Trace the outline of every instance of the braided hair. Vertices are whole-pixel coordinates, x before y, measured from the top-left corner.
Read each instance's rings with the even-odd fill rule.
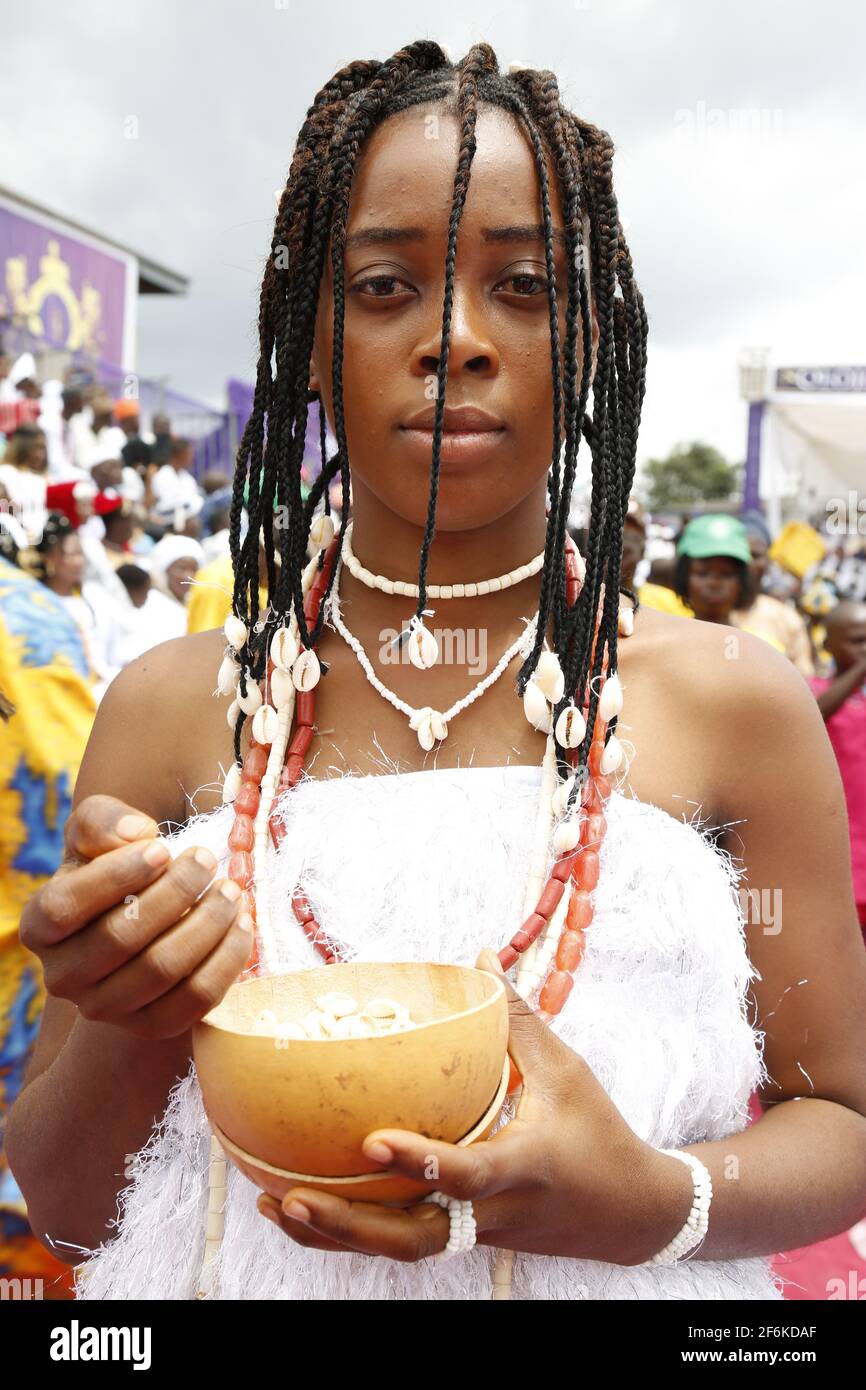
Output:
[[[358,60],[339,70],[318,93],[301,128],[277,215],[259,298],[259,351],[253,408],[239,445],[230,519],[230,546],[235,574],[233,610],[249,630],[241,652],[241,692],[264,676],[271,636],[295,612],[301,646],[314,649],[325,621],[326,603],[308,628],[301,586],[315,507],[339,473],[342,485],[342,517],[337,539],[339,556],[348,515],[350,476],[343,394],[344,293],[343,262],[350,188],[360,149],[372,130],[391,115],[419,105],[438,105],[460,122],[460,140],[449,223],[441,347],[438,365],[429,503],[420,559],[417,616],[426,608],[426,576],[436,517],[458,229],[468,190],[479,106],[499,107],[512,115],[532,146],[538,175],[546,252],[553,384],[553,446],[548,484],[549,510],[535,642],[516,678],[522,696],[539,660],[549,626],[565,679],[565,694],[553,711],[554,719],[589,689],[587,732],[575,765],[585,775],[605,652],[611,671],[616,670],[622,531],[634,474],[638,429],[645,386],[647,320],[619,217],[612,181],[613,144],[608,134],[564,108],[553,72],[529,69],[502,74],[490,44],[475,43],[461,61],[453,64],[435,41],[420,39],[385,60]],[[331,241],[334,308],[332,394],[337,452],[327,460],[320,393],[309,390],[309,374],[321,280],[329,236]],[[567,604],[564,563],[568,516],[581,439],[591,451],[592,486],[584,586],[574,606]],[[564,216],[568,269],[564,342],[560,338],[546,152],[553,158]],[[319,400],[322,468],[305,501],[301,484],[309,405]],[[268,599],[266,613],[259,616],[259,537],[264,545]],[[279,503],[289,523],[279,530],[280,566],[275,565],[272,511]],[[592,364],[592,303],[598,320],[598,359]],[[241,543],[241,512],[248,483],[249,527]],[[240,761],[241,712],[235,727],[235,755]],[[560,775],[574,770],[557,747]],[[601,604],[598,641],[594,624]],[[335,564],[324,597],[334,583]]]

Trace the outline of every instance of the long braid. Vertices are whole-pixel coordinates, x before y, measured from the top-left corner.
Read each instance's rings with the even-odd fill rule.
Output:
[[[419,576],[419,594],[416,612],[419,617],[426,606],[428,558],[434,532],[439,487],[441,444],[443,429],[454,284],[457,234],[468,191],[471,164],[476,148],[475,130],[477,119],[477,82],[482,71],[496,71],[496,58],[491,46],[482,43],[473,47],[461,68],[457,96],[457,106],[462,125],[449,224],[445,269],[445,285],[441,345],[438,363],[435,414],[433,433],[431,483],[424,537],[422,542]]]

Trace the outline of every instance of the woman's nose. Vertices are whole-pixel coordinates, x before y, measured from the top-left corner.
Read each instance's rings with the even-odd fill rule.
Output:
[[[496,375],[500,365],[499,352],[490,334],[486,315],[477,294],[473,294],[464,286],[455,284],[451,305],[450,323],[448,334],[448,378],[465,369],[473,374],[486,377]],[[419,342],[413,355],[413,370],[420,376],[437,375],[443,340],[442,301],[436,308],[437,323],[429,338]]]

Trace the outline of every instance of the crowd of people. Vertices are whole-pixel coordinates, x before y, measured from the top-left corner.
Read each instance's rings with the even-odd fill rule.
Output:
[[[847,800],[854,888],[860,923],[866,939],[866,540],[855,527],[844,539],[813,534],[821,559],[804,570],[771,533],[761,513],[746,513],[741,517],[724,513],[696,515],[681,526],[675,538],[665,542],[649,533],[659,531],[637,502],[631,503],[624,527],[623,584],[634,591],[641,604],[686,618],[727,625],[751,633],[775,647],[802,673],[813,690],[838,762]],[[653,560],[646,554],[652,538]]]
[[[0,352],[0,744],[0,817],[4,826],[0,904],[0,1124],[18,1089],[36,1036],[44,992],[34,961],[17,940],[17,923],[26,900],[59,865],[75,779],[98,703],[118,671],[149,648],[174,636],[220,627],[231,610],[233,575],[229,546],[230,478],[218,473],[195,474],[194,442],[173,432],[170,418],[156,414],[146,427],[137,399],[116,398],[84,372],[70,371],[63,382],[39,382],[32,356],[12,361]],[[704,514],[681,520],[677,534],[666,538],[636,500],[625,521],[622,583],[643,605],[753,633],[783,652],[811,685],[837,755],[848,801],[854,882],[861,924],[866,932],[866,549],[859,538],[821,538],[821,559],[805,570],[787,565],[762,515]],[[0,1272],[43,1270],[64,1287],[69,1273],[31,1238],[20,1193],[3,1161],[0,1129]],[[338,484],[329,498],[338,525],[341,494]],[[267,602],[265,556],[261,552],[262,603]]]

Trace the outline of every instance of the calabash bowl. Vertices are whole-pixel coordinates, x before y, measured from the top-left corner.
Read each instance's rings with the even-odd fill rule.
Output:
[[[360,1144],[374,1128],[402,1128],[458,1145],[474,1142],[490,1133],[504,1100],[508,1076],[508,1006],[503,982],[491,973],[469,967],[429,963],[347,962],[236,983],[193,1031],[193,1055],[208,1117],[229,1158],[259,1186],[280,1198],[291,1185],[305,1183],[367,1200],[398,1201],[431,1188],[387,1171],[364,1155]],[[254,1031],[254,1020],[267,1008],[281,1021],[301,1022],[320,995],[334,991],[350,994],[362,1005],[382,995],[407,1006],[416,1028],[368,1038],[307,1040],[281,1039]]]

